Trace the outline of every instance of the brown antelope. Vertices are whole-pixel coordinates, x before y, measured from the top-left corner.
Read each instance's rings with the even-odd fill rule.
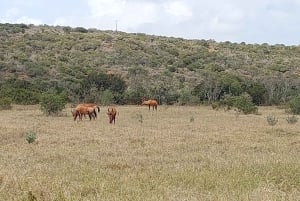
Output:
[[[82,120],[82,116],[88,115],[90,120],[93,118],[93,119],[97,118],[96,108],[100,113],[100,107],[95,104],[91,103],[85,103],[81,104],[78,104],[75,109],[75,110],[72,111],[72,113],[74,120],[75,121],[78,116],[80,120]]]
[[[109,122],[111,125],[112,121],[115,125],[115,122],[117,111],[115,107],[109,107],[107,113],[107,114],[109,118]]]
[[[156,100],[148,99],[150,100],[144,101],[143,101],[141,105],[148,105],[149,107],[149,111],[150,109],[151,105],[153,110],[155,110],[153,109],[157,110],[157,106],[158,104]]]

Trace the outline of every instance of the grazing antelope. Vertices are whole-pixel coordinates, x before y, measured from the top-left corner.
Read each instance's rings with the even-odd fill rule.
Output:
[[[115,125],[115,122],[117,111],[115,107],[109,107],[107,113],[107,114],[109,118],[109,122],[111,125],[112,121]]]
[[[151,105],[153,110],[155,110],[153,109],[157,110],[157,106],[158,104],[156,100],[150,99],[146,101],[143,101],[141,105],[148,105],[149,107],[149,111],[150,109]]]
[[[100,107],[95,104],[91,103],[85,103],[81,104],[78,104],[75,109],[75,110],[72,111],[72,113],[74,120],[75,121],[78,116],[80,120],[82,120],[82,116],[88,115],[90,120],[93,118],[94,119],[98,118],[97,117],[96,108],[100,113]]]

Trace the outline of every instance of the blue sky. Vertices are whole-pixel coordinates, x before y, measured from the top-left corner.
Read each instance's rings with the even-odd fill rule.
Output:
[[[260,44],[264,43],[273,44],[300,45],[300,0],[204,0],[92,0],[0,0],[0,23],[14,23],[58,25],[75,27],[96,28],[102,30],[114,30],[117,22],[118,30],[130,33],[144,33],[154,35],[179,37],[189,39],[211,39],[220,42],[220,41],[243,42],[254,44]]]

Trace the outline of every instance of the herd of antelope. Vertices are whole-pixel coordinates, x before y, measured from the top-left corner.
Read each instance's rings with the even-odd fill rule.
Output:
[[[93,119],[95,120],[97,117],[97,113],[101,112],[100,111],[100,107],[96,104],[92,103],[81,103],[76,106],[74,110],[71,111],[73,116],[74,122],[77,118],[82,121],[82,117],[88,115],[88,116],[90,120]],[[107,114],[109,118],[109,122],[110,124],[113,123],[115,124],[116,114],[117,116],[117,111],[115,107],[111,106],[109,108],[108,106]],[[150,100],[143,101],[141,105],[148,105],[150,111],[150,108],[157,110],[157,106],[158,104],[156,100],[154,100],[150,99]]]

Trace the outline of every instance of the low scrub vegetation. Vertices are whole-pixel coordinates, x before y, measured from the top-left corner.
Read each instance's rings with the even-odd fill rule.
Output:
[[[97,102],[103,101],[118,104],[136,104],[144,97],[157,99],[160,104],[170,104],[191,105],[218,102],[223,100],[226,96],[241,97],[245,92],[251,97],[251,101],[255,106],[264,105],[282,105],[287,103],[299,94],[300,90],[298,66],[300,66],[299,53],[300,47],[279,45],[234,43],[228,42],[218,42],[211,40],[187,40],[180,38],[154,36],[143,34],[130,34],[122,32],[103,31],[94,29],[86,29],[82,27],[39,26],[20,24],[0,24],[0,52],[6,52],[0,55],[0,93],[12,99],[13,103],[27,105],[40,103],[40,96],[49,90],[66,94],[67,101],[72,103],[92,101]],[[245,113],[252,113],[253,107],[248,104],[248,108],[238,108]],[[290,111],[295,114],[300,113],[292,102]]]
[[[298,121],[298,117],[294,115],[290,116],[289,115],[286,119],[289,124],[296,124]]]

